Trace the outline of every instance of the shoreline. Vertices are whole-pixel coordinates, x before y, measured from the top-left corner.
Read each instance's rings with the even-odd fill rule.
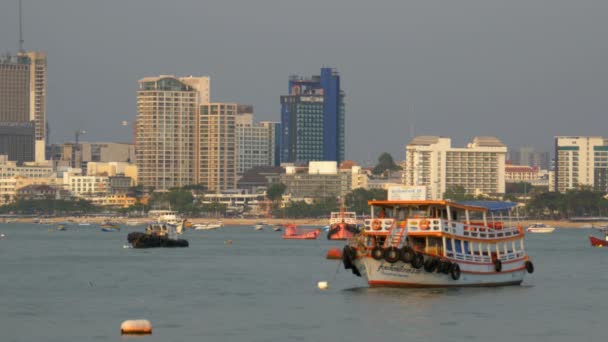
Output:
[[[329,224],[328,219],[318,219],[314,218],[294,219],[269,218],[265,219],[255,218],[187,218],[187,220],[193,224],[221,221],[225,226],[252,226],[261,222],[267,225],[286,224],[293,224],[303,226],[325,226]],[[115,221],[121,224],[125,224],[129,221],[136,221],[140,224],[145,224],[154,220],[148,217],[140,217],[136,218],[128,217],[100,217],[96,216],[84,217],[74,217],[67,216],[63,217],[55,217],[42,219],[51,224],[63,223],[66,222],[76,224],[82,223],[99,224],[107,220]],[[524,228],[535,223],[542,223],[549,226],[561,229],[582,229],[595,227],[608,224],[606,221],[574,222],[564,220],[523,220],[518,221]],[[10,218],[11,222],[26,223],[31,223],[40,218],[28,217],[14,218]],[[4,222],[10,219],[5,218]]]

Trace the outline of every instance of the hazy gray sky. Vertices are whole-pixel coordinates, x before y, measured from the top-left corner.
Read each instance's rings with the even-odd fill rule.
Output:
[[[211,101],[230,101],[255,105],[256,119],[280,121],[279,95],[286,93],[289,74],[317,75],[322,66],[336,67],[341,74],[347,102],[347,157],[363,161],[375,159],[381,151],[388,151],[401,160],[413,126],[416,135],[449,135],[458,146],[476,135],[496,135],[512,148],[527,144],[549,151],[555,135],[608,135],[608,0],[340,0],[103,0],[24,0],[25,49],[48,51],[49,58],[47,114],[53,143],[70,140],[75,129],[87,129],[86,140],[132,140],[131,127],[121,127],[121,120],[135,120],[137,80],[142,77],[163,74],[211,76]],[[0,1],[0,52],[16,51],[18,43],[18,0]]]

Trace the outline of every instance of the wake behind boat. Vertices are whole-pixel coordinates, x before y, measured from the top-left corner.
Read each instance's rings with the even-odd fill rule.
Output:
[[[525,272],[532,273],[534,268],[524,249],[524,233],[521,225],[508,225],[499,220],[494,220],[494,213],[514,207],[513,203],[480,201],[463,204],[446,201],[409,200],[405,201],[370,201],[372,218],[365,221],[365,228],[343,248],[343,265],[356,275],[364,277],[371,287],[443,287],[519,285],[523,280]]]

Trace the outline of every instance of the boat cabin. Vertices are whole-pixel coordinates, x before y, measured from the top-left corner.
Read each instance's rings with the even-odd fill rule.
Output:
[[[492,204],[485,206],[439,200],[429,201],[370,201],[371,211],[371,218],[365,220],[365,226],[362,232],[363,242],[370,249],[380,245],[385,248],[409,246],[414,250],[426,254],[477,262],[490,262],[497,259],[508,260],[519,258],[524,255],[523,230],[520,225],[505,222],[511,219],[504,214],[516,204],[505,202],[485,202]]]

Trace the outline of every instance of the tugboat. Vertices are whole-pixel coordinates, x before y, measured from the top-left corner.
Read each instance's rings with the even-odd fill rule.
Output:
[[[357,225],[357,217],[355,212],[345,212],[343,206],[339,212],[332,212],[330,216],[330,223],[327,235],[328,240],[346,240],[351,238],[360,231]]]
[[[465,203],[437,200],[400,200],[396,201],[370,201],[371,219],[366,219],[364,229],[344,247],[342,255],[344,267],[351,270],[356,275],[364,277],[371,287],[447,287],[520,285],[526,272],[533,273],[534,267],[524,249],[524,228],[520,225],[494,220],[499,212],[511,210],[517,204],[508,202],[474,201]]]
[[[127,239],[130,245],[134,248],[145,248],[168,247],[188,247],[189,245],[188,241],[184,239],[177,239],[177,230],[176,226],[169,224],[164,224],[154,223],[147,226],[145,233],[139,232],[133,232],[128,234]]]

